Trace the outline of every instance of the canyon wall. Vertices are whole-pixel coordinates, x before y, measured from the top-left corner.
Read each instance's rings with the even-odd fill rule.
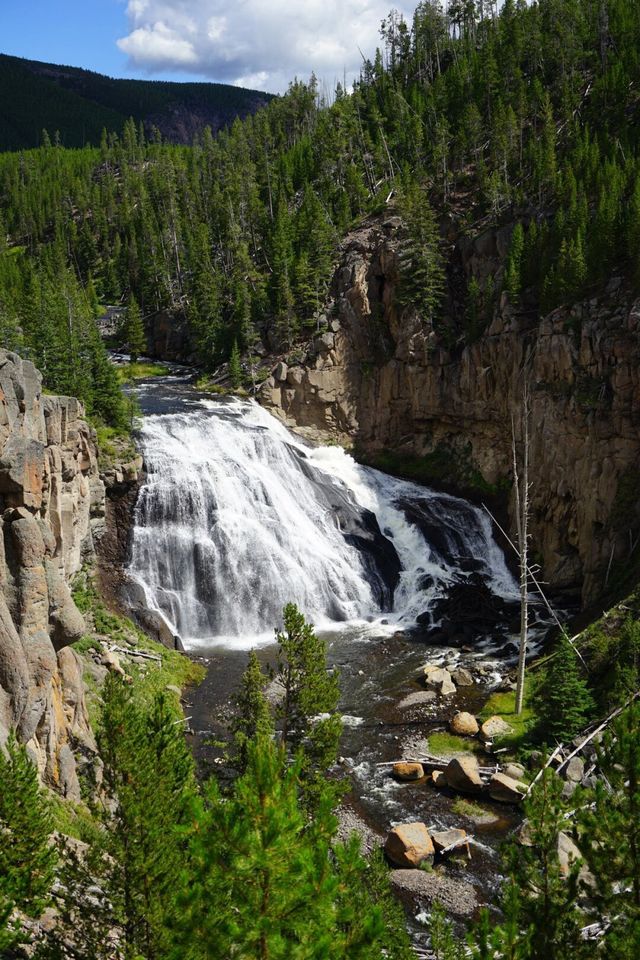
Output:
[[[504,296],[489,326],[478,339],[446,348],[442,336],[412,311],[397,308],[399,219],[391,218],[384,222],[369,222],[346,238],[334,280],[326,332],[315,337],[306,356],[293,364],[280,361],[261,388],[260,401],[285,421],[314,435],[352,445],[363,459],[386,466],[423,465],[425,480],[437,465],[435,480],[468,493],[499,490],[510,500],[512,412],[521,406],[524,356],[530,351],[532,550],[542,565],[542,575],[557,591],[580,592],[585,603],[601,591],[609,571],[632,555],[640,530],[640,302],[630,298],[621,281],[613,277],[603,297],[557,310],[542,319],[514,311]],[[451,242],[451,259],[464,279],[496,274],[507,251],[509,230],[490,230],[474,240],[458,239]]]
[[[69,581],[85,561],[93,556],[94,542],[104,529],[104,486],[99,475],[94,431],[86,424],[82,405],[73,398],[42,395],[42,377],[32,364],[9,352],[0,349],[0,641],[0,742],[4,742],[13,727],[37,764],[42,778],[68,797],[80,799],[79,767],[94,763],[96,749],[85,706],[81,661],[69,645],[83,636],[86,625],[70,594]]]

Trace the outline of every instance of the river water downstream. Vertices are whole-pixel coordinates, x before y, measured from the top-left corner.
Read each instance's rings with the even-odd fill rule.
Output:
[[[148,473],[137,503],[128,573],[151,608],[160,612],[188,652],[209,666],[205,683],[188,695],[186,706],[200,764],[215,763],[216,750],[207,743],[222,734],[231,699],[252,647],[265,662],[274,656],[273,638],[284,604],[293,600],[328,640],[330,665],[339,667],[345,728],[342,765],[354,785],[346,804],[350,817],[366,825],[373,839],[398,821],[422,820],[432,827],[462,826],[475,837],[471,859],[457,858],[444,868],[451,881],[472,885],[485,901],[496,879],[496,845],[518,817],[512,809],[487,802],[483,816],[467,817],[450,797],[425,783],[395,783],[384,763],[426,752],[429,733],[443,728],[456,709],[478,709],[505,671],[505,655],[513,652],[511,633],[518,590],[484,512],[468,503],[359,465],[340,448],[308,446],[252,401],[204,396],[191,387],[187,373],[143,381],[136,390],[143,414],[139,440]],[[446,698],[428,699],[417,678],[425,662],[471,667],[477,682]]]

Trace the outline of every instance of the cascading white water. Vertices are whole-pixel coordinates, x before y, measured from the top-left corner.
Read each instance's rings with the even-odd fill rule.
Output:
[[[248,647],[260,637],[271,639],[285,603],[293,600],[318,627],[376,620],[414,622],[459,574],[462,563],[476,562],[496,595],[512,597],[516,589],[484,514],[468,504],[360,466],[338,447],[308,448],[254,402],[202,402],[186,412],[149,416],[143,420],[141,439],[148,477],[137,504],[129,575],[142,586],[148,607],[159,610],[187,647],[221,640]],[[431,543],[422,523],[438,529],[437,544]]]

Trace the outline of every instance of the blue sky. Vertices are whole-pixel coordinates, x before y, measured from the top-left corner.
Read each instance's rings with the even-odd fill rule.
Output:
[[[378,43],[379,24],[393,6],[410,18],[415,3],[404,0],[0,0],[0,52],[29,58],[84,67],[113,76],[182,80],[213,80],[277,92],[284,91],[292,78],[308,79],[312,71],[329,90],[345,78],[348,84],[359,72],[362,53],[372,56]]]
[[[27,58],[88,68],[111,76],[149,78],[149,70],[131,63],[128,56],[117,45],[117,41],[128,33],[127,3],[123,0],[20,0],[0,0],[0,52]],[[174,69],[152,73],[154,79],[188,80],[206,79],[204,74],[199,76]]]

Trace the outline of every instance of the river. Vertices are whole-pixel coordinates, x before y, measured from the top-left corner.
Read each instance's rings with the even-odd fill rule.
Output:
[[[345,807],[375,835],[381,836],[397,821],[422,820],[432,827],[464,826],[475,838],[471,860],[459,856],[445,866],[447,877],[472,884],[485,902],[497,880],[497,845],[518,818],[514,809],[486,802],[484,817],[465,817],[449,796],[424,783],[397,784],[383,763],[425,752],[428,734],[443,728],[456,709],[478,709],[505,672],[505,654],[513,655],[513,622],[518,590],[483,510],[461,500],[356,464],[340,447],[314,447],[297,437],[253,401],[205,396],[192,387],[188,371],[142,382],[136,388],[143,415],[138,438],[148,473],[137,503],[128,573],[145,595],[147,606],[160,612],[190,654],[208,665],[207,678],[197,690],[190,691],[185,705],[202,769],[215,765],[219,751],[210,742],[224,735],[224,726],[249,650],[256,647],[264,663],[274,658],[274,635],[285,602],[294,601],[327,640],[330,666],[339,668],[344,726],[342,765],[353,785]],[[427,700],[417,678],[425,662],[469,666],[478,682],[450,697]],[[453,623],[458,605],[484,610],[484,618],[468,615]]]

